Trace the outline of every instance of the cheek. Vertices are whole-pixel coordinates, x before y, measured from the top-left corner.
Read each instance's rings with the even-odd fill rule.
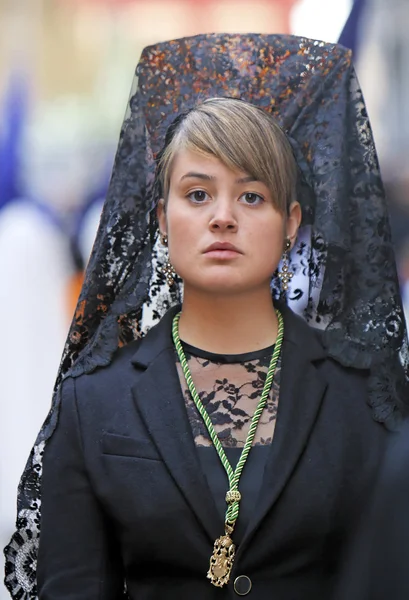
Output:
[[[192,237],[194,228],[194,223],[192,223],[192,219],[186,218],[186,216],[182,214],[178,215],[173,215],[173,218],[168,219],[168,227],[172,244],[179,244],[185,242]]]
[[[198,227],[191,214],[187,214],[183,209],[177,209],[173,208],[168,215],[169,249],[170,259],[175,266],[188,260],[193,251],[199,237]]]
[[[284,242],[284,227],[282,219],[277,219],[273,220],[265,219],[265,220],[257,223],[248,234],[253,252],[262,255],[266,258],[268,255],[273,260],[280,259],[283,252]]]
[[[252,236],[251,245],[251,263],[255,276],[261,278],[270,278],[277,269],[282,258],[284,238],[281,226],[269,227],[264,225]]]

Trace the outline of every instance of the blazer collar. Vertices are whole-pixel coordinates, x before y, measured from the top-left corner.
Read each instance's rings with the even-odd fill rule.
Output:
[[[151,329],[141,341],[131,360],[134,365],[144,370],[132,387],[134,404],[169,472],[209,538],[209,547],[204,549],[204,560],[207,561],[214,540],[223,533],[224,524],[219,515],[217,508],[201,466],[184,402],[176,366],[176,357],[171,334],[173,316],[181,309],[179,305],[169,310],[157,325]]]
[[[201,470],[199,459],[185,408],[176,367],[176,358],[171,335],[172,319],[181,307],[177,306],[167,312],[158,325],[152,328],[139,344],[131,360],[134,365],[144,370],[133,387],[135,405],[168,469],[182,493],[212,542],[223,532],[223,526],[206,479]],[[306,446],[320,407],[327,384],[316,365],[328,355],[320,340],[320,335],[309,327],[304,321],[285,306],[280,306],[284,319],[284,339],[283,346],[280,397],[274,437],[266,464],[265,474],[257,505],[238,551],[240,554],[248,544],[268,512],[278,500]],[[253,553],[246,553],[244,559],[252,560]]]
[[[281,302],[276,303],[277,307],[281,312],[284,319],[284,339],[289,346],[287,350],[291,351],[290,345],[296,354],[300,353],[299,359],[303,359],[308,362],[313,362],[321,360],[327,357],[327,352],[322,339],[321,333],[307,324],[303,318],[293,312],[288,306]]]
[[[327,353],[322,341],[320,334],[309,326],[302,318],[294,313],[289,307],[282,303],[276,303],[283,316],[285,328],[284,331],[284,340],[297,351],[297,348],[301,350],[305,360],[313,362],[325,358]],[[173,318],[181,309],[181,305],[176,305],[167,311],[159,323],[150,329],[144,338],[140,341],[136,350],[132,357],[131,362],[136,366],[146,368],[155,358],[160,353],[166,348],[173,348],[172,331],[172,326]]]
[[[160,353],[167,348],[173,348],[172,331],[172,326],[173,318],[181,309],[181,305],[176,305],[168,310],[159,322],[147,332],[144,338],[139,341],[137,348],[131,359],[131,363],[142,368],[146,368],[156,357]]]

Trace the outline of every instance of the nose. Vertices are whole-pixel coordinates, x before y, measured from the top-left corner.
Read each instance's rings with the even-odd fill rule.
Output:
[[[214,205],[214,211],[210,220],[209,226],[212,231],[222,231],[227,230],[233,232],[237,231],[238,225],[234,210],[234,207],[230,200],[218,200]]]

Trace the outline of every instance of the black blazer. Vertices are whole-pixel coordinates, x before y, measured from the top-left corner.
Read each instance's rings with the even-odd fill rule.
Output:
[[[201,468],[186,411],[175,363],[175,353],[171,338],[171,321],[174,309],[143,338],[118,351],[109,367],[63,382],[58,428],[44,450],[41,531],[38,565],[39,599],[114,600],[122,598],[124,578],[132,600],[205,600],[237,597],[233,583],[241,574],[250,577],[253,586],[248,596],[256,600],[319,600],[329,598],[338,569],[339,558],[354,529],[357,516],[365,510],[388,432],[373,420],[367,402],[367,371],[344,368],[328,356],[317,332],[307,326],[303,320],[286,308],[279,407],[274,439],[268,454],[263,483],[255,510],[238,550],[230,585],[222,589],[213,587],[206,576],[214,541],[222,533],[223,523]]]
[[[376,487],[371,509],[366,514],[350,552],[335,600],[409,600],[409,567],[408,563],[409,549],[409,423],[407,423],[388,451],[379,481]]]

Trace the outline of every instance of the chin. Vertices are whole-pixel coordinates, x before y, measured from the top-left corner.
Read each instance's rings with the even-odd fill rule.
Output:
[[[254,289],[254,282],[248,282],[231,277],[232,278],[227,277],[212,277],[204,278],[200,281],[192,281],[187,283],[185,279],[185,289],[186,285],[199,292],[203,292],[203,294],[222,295],[231,295],[245,292]]]
[[[248,292],[252,292],[266,288],[270,289],[271,275],[272,271],[265,269],[260,269],[251,271],[250,269],[240,269],[222,266],[217,268],[192,270],[188,269],[177,271],[184,283],[185,290],[191,289],[198,293],[217,295],[227,295],[242,294]]]

